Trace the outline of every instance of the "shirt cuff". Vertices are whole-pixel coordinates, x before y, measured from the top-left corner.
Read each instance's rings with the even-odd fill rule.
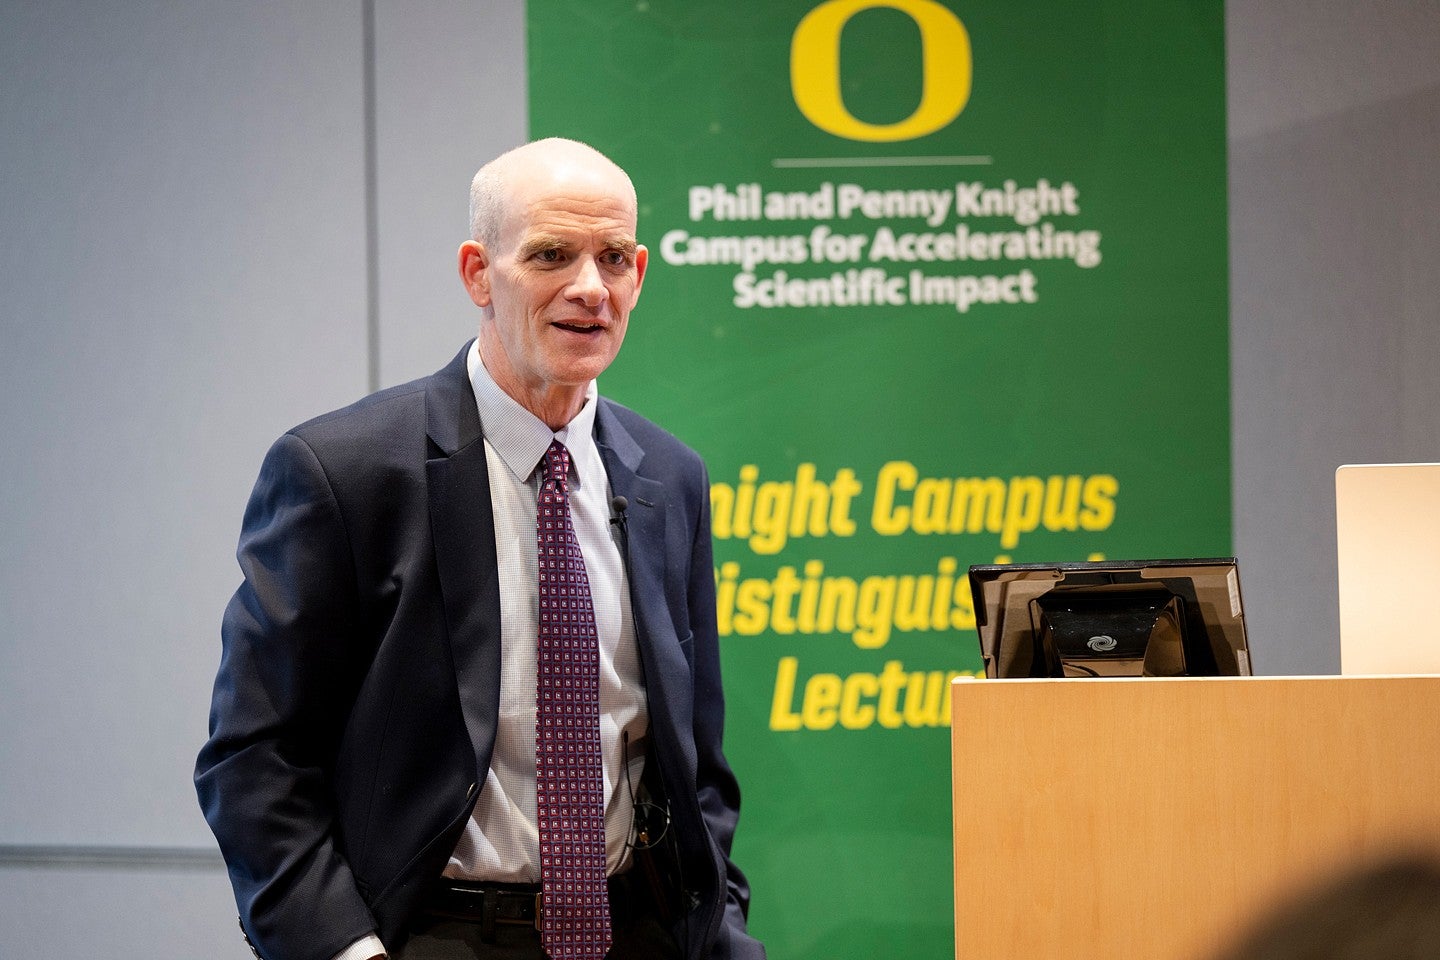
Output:
[[[376,957],[388,957],[382,943],[377,936],[371,934],[355,942],[335,956],[332,960],[369,960]]]

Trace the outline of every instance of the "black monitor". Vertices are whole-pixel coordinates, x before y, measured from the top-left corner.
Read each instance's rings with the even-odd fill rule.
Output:
[[[979,565],[970,567],[969,576],[986,676],[990,678],[1040,677],[1245,676],[1252,674],[1235,558],[1199,559]]]

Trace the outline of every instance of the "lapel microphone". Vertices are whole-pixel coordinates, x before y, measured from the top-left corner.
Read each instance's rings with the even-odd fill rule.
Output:
[[[615,536],[626,578],[630,579],[630,564],[627,519],[628,500],[625,496],[615,495],[611,501],[612,515],[609,520],[610,525],[615,529]]]

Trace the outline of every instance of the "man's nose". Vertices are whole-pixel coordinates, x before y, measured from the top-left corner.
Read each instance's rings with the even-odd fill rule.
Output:
[[[597,263],[593,258],[586,257],[581,259],[577,267],[577,271],[571,282],[568,295],[571,299],[576,300],[591,308],[597,307],[608,298],[608,289],[605,284]]]

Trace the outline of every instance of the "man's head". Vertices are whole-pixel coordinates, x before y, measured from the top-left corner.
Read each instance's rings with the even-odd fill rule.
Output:
[[[478,345],[487,370],[504,391],[555,429],[569,421],[582,405],[586,385],[611,363],[623,342],[629,314],[639,295],[649,254],[635,239],[637,204],[633,184],[620,168],[593,148],[570,140],[548,139],[524,145],[497,158],[478,171],[471,188],[471,239],[460,246],[458,269],[473,302],[482,309]]]

